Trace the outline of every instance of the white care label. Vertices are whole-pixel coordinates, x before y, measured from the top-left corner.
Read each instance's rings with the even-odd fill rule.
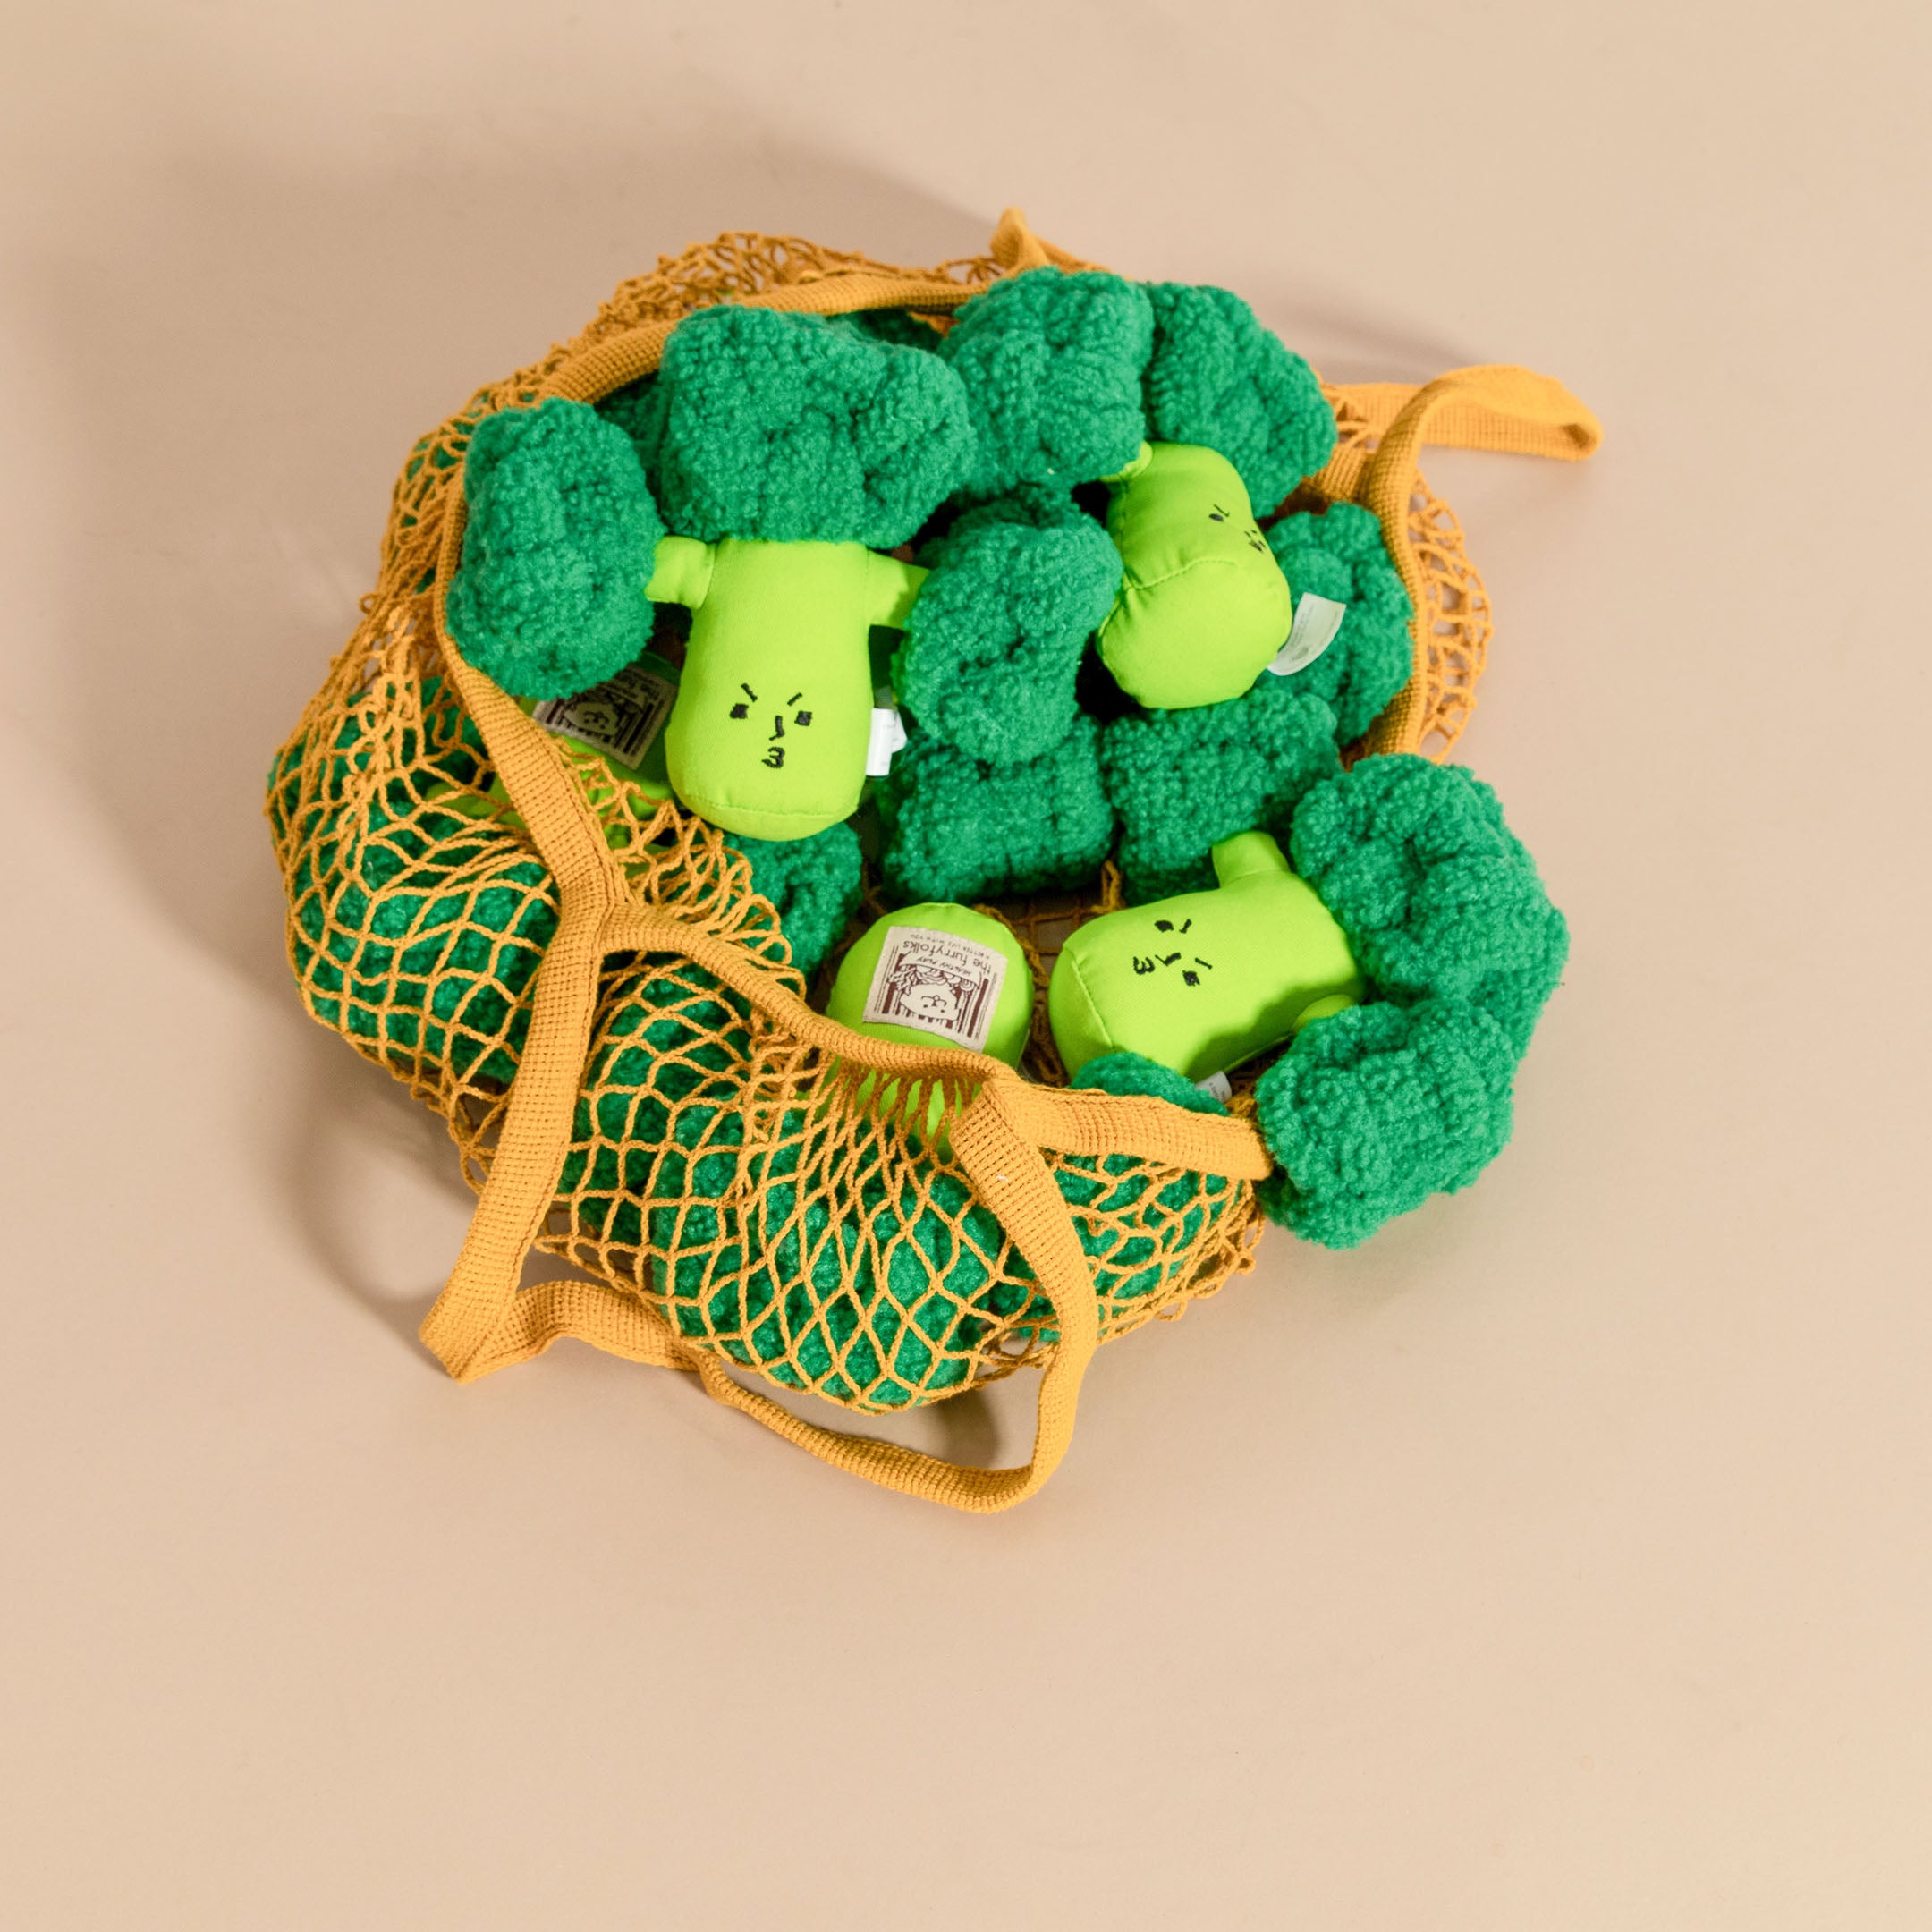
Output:
[[[1346,605],[1304,591],[1296,600],[1290,635],[1281,648],[1265,668],[1276,675],[1290,676],[1311,665],[1333,642],[1347,613]]]
[[[870,728],[865,771],[868,776],[884,776],[889,772],[893,758],[907,743],[907,733],[897,708],[888,706],[875,706],[870,714]]]
[[[536,722],[552,733],[574,738],[635,771],[665,723],[677,694],[674,682],[640,664],[632,664],[599,685],[572,697],[546,699],[537,705],[531,715]]]
[[[1224,1104],[1232,1099],[1233,1087],[1225,1071],[1216,1072],[1194,1083],[1198,1090]]]
[[[976,941],[936,929],[910,925],[888,928],[880,957],[874,970],[862,1014],[862,1021],[892,1023],[928,1032],[973,1051],[983,1051],[1007,972],[1008,962],[999,951]]]

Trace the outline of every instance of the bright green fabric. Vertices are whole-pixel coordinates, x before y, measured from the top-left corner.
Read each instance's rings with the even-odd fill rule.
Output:
[[[1102,1055],[1134,1052],[1196,1081],[1228,1069],[1289,1037],[1300,1024],[1361,997],[1362,983],[1343,931],[1309,886],[1292,874],[1278,845],[1267,835],[1250,831],[1213,848],[1218,888],[1108,914],[1075,929],[1060,953],[1049,987],[1048,1013],[1054,1037],[1071,1074]]]
[[[928,903],[899,910],[878,920],[856,941],[841,963],[826,1008],[828,1016],[869,1037],[918,1046],[962,1048],[967,1043],[934,1029],[864,1019],[869,995],[888,937],[895,928],[912,928],[948,935],[994,949],[1006,963],[1006,971],[989,1021],[984,1051],[1015,1066],[1028,1041],[1035,990],[1025,953],[1010,929],[995,919],[953,903]],[[946,1094],[940,1083],[914,1080],[906,1103],[914,1122],[923,1115],[925,1137],[941,1142]],[[901,1080],[887,1077],[878,1100],[881,1112],[890,1112],[899,1097]],[[957,1008],[953,988],[936,982],[930,990],[945,1012]],[[860,1081],[855,1098],[861,1108],[869,1103],[877,1076],[869,1073]],[[918,1089],[927,1086],[922,1106]]]
[[[648,594],[691,606],[693,617],[678,701],[665,733],[670,783],[684,805],[724,830],[763,841],[806,838],[852,815],[865,783],[873,693],[868,633],[872,625],[902,628],[925,572],[854,543],[768,542],[727,538],[712,547],[667,538]]]
[[[1033,982],[1024,951],[1010,928],[997,919],[953,903],[928,903],[894,911],[876,922],[856,941],[841,963],[826,1008],[828,1016],[869,1037],[924,1046],[961,1045],[959,1041],[932,1029],[863,1019],[869,992],[887,938],[894,928],[918,928],[969,940],[998,953],[1006,963],[1005,976],[994,1007],[984,1052],[1016,1066],[1027,1042],[1033,1004]]]
[[[1097,631],[1100,656],[1123,689],[1148,708],[1186,708],[1226,701],[1246,692],[1289,635],[1292,614],[1289,584],[1256,523],[1248,495],[1233,464],[1212,449],[1157,442],[1117,479],[1106,521],[1124,565],[1120,593]]]

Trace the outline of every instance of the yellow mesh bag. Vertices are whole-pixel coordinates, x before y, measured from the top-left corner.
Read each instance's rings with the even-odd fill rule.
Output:
[[[1025,1077],[990,1057],[861,1038],[811,1009],[770,904],[750,891],[749,863],[710,826],[668,802],[644,817],[581,756],[544,731],[453,647],[442,607],[463,542],[463,451],[484,414],[557,394],[593,402],[651,369],[679,317],[720,301],[826,314],[899,306],[938,321],[994,277],[1046,261],[1091,267],[1038,240],[1010,210],[984,256],[915,271],[786,238],[727,234],[623,284],[577,339],[486,389],[413,449],[395,488],[377,583],[354,634],[274,764],[267,807],[288,896],[288,948],[307,1008],[445,1117],[479,1203],[460,1258],[421,1334],[453,1377],[468,1381],[573,1335],[623,1357],[696,1374],[708,1392],[826,1461],[888,1487],[975,1512],[1005,1508],[1041,1485],[1067,1447],[1081,1378],[1098,1343],[1182,1309],[1253,1265],[1255,1183],[1271,1170],[1245,1086],[1227,1118],[1065,1086],[1043,1018],[1047,955],[1071,926],[1118,902],[1111,868],[1092,903],[1046,900],[998,908],[1032,952],[1042,1000]],[[1466,723],[1489,635],[1489,607],[1454,519],[1416,473],[1424,441],[1579,458],[1597,445],[1595,419],[1559,386],[1522,369],[1457,370],[1420,389],[1386,384],[1329,389],[1341,432],[1333,461],[1304,490],[1373,508],[1415,603],[1413,674],[1363,750],[1445,751]],[[1035,1450],[1023,1467],[976,1469],[804,1422],[741,1376],[875,1414],[944,1398],[1028,1364],[1041,1370]],[[575,1265],[581,1275],[519,1289],[533,1246]],[[927,1126],[932,1091],[942,1095],[944,1131]],[[488,802],[493,770],[515,813]]]

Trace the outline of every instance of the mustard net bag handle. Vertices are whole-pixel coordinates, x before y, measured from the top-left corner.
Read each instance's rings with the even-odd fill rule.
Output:
[[[1453,370],[1419,387],[1392,384],[1341,385],[1333,394],[1380,440],[1371,451],[1357,444],[1341,450],[1314,482],[1326,495],[1360,502],[1377,514],[1389,551],[1412,601],[1414,655],[1410,680],[1369,732],[1368,749],[1375,754],[1418,750],[1428,726],[1429,622],[1425,567],[1414,540],[1411,510],[1419,487],[1419,458],[1425,444],[1575,462],[1589,458],[1602,443],[1601,426],[1592,411],[1556,380],[1514,365],[1484,365]]]

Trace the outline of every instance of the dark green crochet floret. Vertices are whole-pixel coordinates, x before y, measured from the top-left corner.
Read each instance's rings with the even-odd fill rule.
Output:
[[[886,550],[908,540],[941,501],[961,485],[974,452],[966,395],[956,377],[940,359],[818,318],[725,304],[692,314],[672,331],[656,379],[606,408],[636,438],[671,529],[708,541],[731,537],[780,541],[855,542]]]
[[[1094,723],[1082,714],[1060,745],[1031,762],[996,768],[915,732],[880,786],[878,797],[886,835],[881,868],[901,902],[959,902],[1075,886],[1095,876],[1113,843],[1114,819],[1100,783]]]
[[[894,664],[894,687],[925,732],[972,757],[1000,765],[1030,761],[1065,738],[1076,715],[1075,680],[1087,639],[1106,614],[1120,587],[1121,557],[1101,526],[1063,497],[1035,495],[1005,498],[969,513],[920,560],[931,568]]]
[[[1071,1083],[1075,1089],[1094,1089],[1116,1095],[1152,1097],[1165,1099],[1191,1112],[1223,1114],[1228,1112],[1222,1103],[1187,1080],[1183,1074],[1132,1052],[1117,1052],[1091,1059],[1082,1066]]]
[[[1495,792],[1465,769],[1405,755],[1363,759],[1344,776],[1315,789],[1294,813],[1290,848],[1296,870],[1314,887],[1347,934],[1356,959],[1384,997],[1402,1004],[1436,996],[1478,1008],[1496,1021],[1517,1055],[1526,1050],[1539,1012],[1560,978],[1569,945],[1566,924],[1546,894],[1528,851],[1509,830]]]
[[[1138,713],[1112,722],[1102,732],[1100,758],[1107,794],[1122,821],[1121,864],[1129,896],[1139,902],[1212,886],[1215,881],[1209,857],[1212,845],[1240,832],[1259,828],[1282,837],[1297,804],[1312,786],[1340,773],[1333,715],[1321,699],[1299,688],[1301,682],[1264,673],[1247,694],[1221,704],[1185,709]]]
[[[987,496],[1029,483],[1055,483],[1064,487],[1113,474],[1132,461],[1144,435],[1140,377],[1152,344],[1152,311],[1141,288],[1108,273],[1065,271],[1048,266],[996,283],[962,306],[940,352],[968,390],[979,445],[967,487]]]
[[[1333,642],[1313,663],[1293,675],[1294,685],[1325,699],[1335,712],[1338,736],[1344,744],[1361,737],[1407,681],[1411,668],[1411,598],[1387,553],[1377,516],[1362,506],[1336,502],[1324,514],[1299,513],[1284,519],[1267,531],[1267,539],[1297,598],[1308,592],[1347,606],[1347,614]]]
[[[791,841],[762,841],[728,834],[724,843],[744,853],[751,860],[753,890],[774,904],[795,967],[809,979],[846,928],[860,899],[862,859],[858,835],[850,823],[839,823],[809,838]]]
[[[1502,1028],[1482,1011],[1441,1000],[1426,1000],[1407,1008],[1379,1000],[1311,1022],[1256,1086],[1257,1118],[1280,1171],[1257,1191],[1265,1211],[1304,1237],[1335,1249],[1358,1245],[1391,1217],[1415,1208],[1433,1193],[1453,1191],[1473,1181],[1509,1140],[1515,1053]]]
[[[485,418],[471,435],[464,477],[469,515],[462,565],[450,589],[447,621],[468,660],[516,697],[571,696],[612,675],[636,658],[648,641],[652,618],[644,592],[663,528],[631,442],[582,403],[552,398],[532,410],[508,410]]]
[[[1242,298],[1221,287],[1169,283],[1146,285],[1154,319],[1153,352],[1144,377],[1148,435],[1150,439],[1211,447],[1234,464],[1258,514],[1264,515],[1327,462],[1337,438],[1334,413],[1311,368],[1261,325]]]

